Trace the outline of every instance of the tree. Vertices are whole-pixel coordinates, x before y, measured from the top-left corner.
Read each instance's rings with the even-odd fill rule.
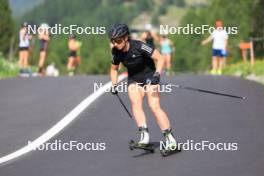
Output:
[[[169,4],[178,6],[179,7],[184,7],[186,4],[185,0],[167,0],[166,2]]]
[[[207,6],[203,6],[202,8],[194,7],[190,9],[182,20],[180,26],[185,26],[188,24],[193,24],[194,26],[198,26],[207,25],[214,26],[214,22],[218,19],[222,20],[225,27],[237,27],[239,33],[229,35],[228,47],[229,51],[229,62],[235,62],[240,60],[240,51],[238,45],[241,40],[250,39],[252,30],[257,27],[252,27],[252,21],[254,12],[256,12],[256,18],[258,29],[263,32],[263,17],[257,17],[258,15],[263,14],[263,6],[260,6],[261,2],[257,6],[255,1],[264,1],[262,0],[239,0],[235,1],[225,0],[213,0],[208,2]],[[210,35],[207,33],[203,35],[194,34],[184,35],[173,35],[172,38],[176,44],[176,50],[174,69],[177,71],[196,71],[208,69],[210,67],[211,59],[211,46],[201,46],[201,41]],[[257,12],[256,7],[260,10]]]
[[[254,6],[253,14],[252,31],[251,36],[254,38],[256,38],[256,42],[254,42],[254,47],[255,53],[257,57],[264,57],[263,55],[264,47],[264,20],[263,22],[264,16],[264,0],[257,0]]]
[[[11,11],[9,7],[8,0],[0,0],[0,37],[0,52],[4,53],[2,54],[7,54],[9,49],[11,39],[14,33],[14,23],[11,15]]]

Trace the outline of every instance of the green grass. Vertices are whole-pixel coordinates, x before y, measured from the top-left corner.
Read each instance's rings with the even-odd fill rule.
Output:
[[[17,65],[13,63],[6,61],[2,55],[0,53],[0,79],[4,78],[8,78],[17,76],[19,71],[19,69]]]
[[[173,26],[177,26],[179,25],[181,20],[191,6],[201,4],[206,4],[208,0],[186,0],[186,6],[184,7],[178,7],[175,5],[169,5],[166,14],[158,17],[160,22],[160,24]],[[134,26],[139,26],[137,25],[143,26],[151,21],[151,17],[156,13],[160,5],[161,6],[164,2],[161,0],[154,0],[154,9],[152,12],[148,13],[139,14],[136,18],[133,19],[132,24]]]
[[[237,75],[242,77],[246,77],[253,74],[256,76],[264,76],[264,61],[262,60],[257,60],[254,65],[255,66],[251,66],[249,62],[246,63],[242,62],[237,63],[226,67],[223,72],[224,74],[229,75]]]
[[[17,62],[17,58],[12,60],[15,60],[13,61],[9,61],[6,59],[4,57],[0,51],[0,79],[7,78],[15,77],[18,76],[19,72],[19,67]],[[29,68],[33,73],[36,72],[37,72],[38,68],[36,66],[30,65]]]
[[[202,4],[206,4],[207,2],[207,0],[184,0],[186,1],[186,5],[185,7],[181,7],[173,6],[172,5],[168,7],[167,12],[165,15],[159,17],[160,23],[164,25],[168,25],[175,26],[179,25],[181,20],[184,16],[190,7],[194,5]]]
[[[185,0],[187,5],[192,6],[190,5],[199,4],[204,4],[208,3],[208,0]]]

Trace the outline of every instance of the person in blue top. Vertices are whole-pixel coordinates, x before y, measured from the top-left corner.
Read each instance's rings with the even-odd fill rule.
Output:
[[[174,49],[173,46],[173,44],[170,39],[168,39],[166,35],[162,35],[160,38],[160,50],[162,55],[164,56],[165,60],[165,74],[167,75],[171,75],[172,71],[171,66],[172,68],[172,63],[171,65],[172,59],[172,53]]]

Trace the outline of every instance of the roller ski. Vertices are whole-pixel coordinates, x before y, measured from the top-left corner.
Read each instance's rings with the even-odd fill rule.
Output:
[[[169,147],[165,148],[163,147],[160,151],[161,155],[164,157],[171,156],[169,155],[175,154],[181,152],[181,150],[179,146],[176,145],[178,144],[175,144],[171,145]]]
[[[153,144],[145,144],[137,143],[132,140],[129,142],[129,146],[130,150],[139,149],[141,149],[147,151],[151,153],[154,153],[155,151]]]
[[[164,157],[169,156],[176,153],[179,153],[181,150],[174,137],[171,131],[171,129],[168,129],[164,131],[163,134],[165,138],[165,142],[166,146],[162,146],[161,150],[160,151],[161,155]]]
[[[129,146],[130,150],[139,149],[140,149],[151,152],[152,153],[154,153],[154,145],[150,143],[149,142],[149,137],[148,128],[144,126],[139,128],[140,136],[140,141],[138,142],[134,142],[132,139],[129,143]]]

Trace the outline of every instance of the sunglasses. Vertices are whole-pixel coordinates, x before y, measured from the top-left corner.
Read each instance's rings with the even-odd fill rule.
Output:
[[[111,42],[113,45],[115,43],[120,44],[125,40],[121,38],[117,38],[119,39],[112,39]]]

